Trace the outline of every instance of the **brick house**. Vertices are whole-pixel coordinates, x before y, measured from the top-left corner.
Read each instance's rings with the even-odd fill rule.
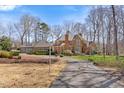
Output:
[[[65,50],[72,50],[72,41],[73,37],[71,36],[69,32],[68,32],[58,40],[56,40],[54,45],[53,46],[53,50],[58,53],[61,53]]]
[[[74,36],[72,41],[73,45],[72,43],[73,47],[72,51],[77,54],[85,53],[87,48],[87,42],[83,39],[81,34],[78,34]]]
[[[78,34],[73,36],[69,33],[71,32],[67,32],[63,37],[58,40],[57,40],[53,46],[54,51],[58,53],[61,53],[65,50],[70,50],[74,53],[79,54],[86,53],[87,52],[87,48],[88,42],[87,41],[83,39],[81,34]]]
[[[40,51],[38,50],[43,51],[48,51],[49,50],[49,46],[50,46],[48,42],[44,41],[40,41],[38,42],[28,46],[24,45],[21,46],[20,49],[22,53],[29,53],[35,51]]]
[[[64,50],[69,50],[74,53],[76,54],[80,54],[84,53],[88,54],[90,51],[91,50],[95,49],[95,44],[90,42],[87,42],[87,41],[83,39],[81,34],[77,34],[73,36],[68,30],[65,35],[63,35],[60,39],[55,41],[55,42],[52,46],[52,50],[59,54],[62,53],[63,53]],[[48,51],[50,46],[50,44],[48,42],[44,41],[40,41],[38,42],[33,44],[29,46],[26,46],[24,45],[20,47],[22,53],[30,53],[32,51],[40,51],[38,50],[43,51]]]

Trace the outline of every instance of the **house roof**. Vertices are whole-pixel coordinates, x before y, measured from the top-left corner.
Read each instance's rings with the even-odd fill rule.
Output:
[[[74,40],[76,37],[80,37],[78,38],[83,41],[85,44],[87,41],[83,39],[83,38],[80,34],[76,34],[73,38]]]
[[[21,45],[20,48],[32,48],[34,46],[31,46]]]
[[[73,36],[71,35],[69,35],[68,39],[70,42],[73,38]],[[64,41],[65,39],[65,35],[64,35],[58,40],[60,40]]]
[[[64,43],[63,43],[59,46],[64,46],[66,44]]]
[[[40,41],[37,43],[32,44],[33,47],[49,47],[50,45],[48,42],[44,41]]]

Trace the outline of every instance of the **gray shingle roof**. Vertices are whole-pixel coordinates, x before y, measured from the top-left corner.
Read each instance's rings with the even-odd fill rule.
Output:
[[[50,44],[48,42],[44,41],[40,41],[37,43],[32,44],[33,47],[49,47]]]
[[[80,37],[78,38],[84,42],[84,43],[88,43],[87,42],[81,35],[78,34],[74,36],[73,39],[77,37]]]

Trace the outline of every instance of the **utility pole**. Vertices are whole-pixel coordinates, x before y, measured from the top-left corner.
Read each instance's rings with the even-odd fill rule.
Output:
[[[53,43],[53,39],[52,33],[51,36],[52,38],[51,39],[52,41],[50,42],[49,43],[49,76],[51,72],[51,48],[52,50],[51,46],[52,48],[51,43]]]
[[[49,42],[49,74],[50,76],[51,68],[51,44]]]

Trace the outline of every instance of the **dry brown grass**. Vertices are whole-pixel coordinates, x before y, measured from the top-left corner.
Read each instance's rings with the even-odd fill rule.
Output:
[[[49,86],[55,79],[59,74],[61,70],[65,67],[66,63],[67,62],[61,61],[51,65],[51,72],[49,76],[48,72],[48,68],[49,68],[48,64],[44,64],[32,63],[12,64],[0,64],[0,87],[5,87],[10,88],[8,87],[14,88],[12,87],[20,88],[24,87],[25,88],[33,88],[31,87],[36,88],[41,87],[46,88],[44,87],[49,87]]]

